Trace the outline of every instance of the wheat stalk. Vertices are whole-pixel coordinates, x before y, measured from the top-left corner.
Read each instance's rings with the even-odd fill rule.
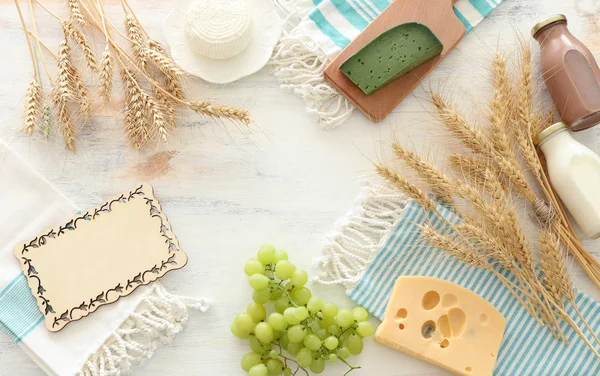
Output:
[[[488,230],[465,225],[461,227],[453,226],[454,230],[469,244],[474,244],[482,248],[486,246],[486,251],[503,266],[512,271],[518,278],[530,302],[525,305],[528,310],[539,310],[541,316],[548,325],[553,334],[558,338],[566,339],[552,311],[539,297],[539,284],[527,282],[532,278],[537,279],[532,267],[532,254],[518,226],[515,212],[507,203],[504,192],[497,178],[489,170],[485,170],[484,176],[486,192],[490,195],[491,200],[485,199],[484,194],[467,183],[460,181],[450,181],[444,178],[458,196],[465,199],[479,214],[484,221]],[[382,164],[375,164],[378,174],[402,191],[420,203],[425,209],[439,214],[435,208],[435,203],[419,189],[392,169]],[[405,151],[402,147],[396,144],[395,151],[401,159],[409,161],[409,166],[413,167],[420,175],[429,176],[429,185],[439,186],[439,180],[430,178],[442,176],[434,167],[415,155]],[[471,216],[455,207],[456,213],[472,226],[475,222]],[[455,248],[441,248],[453,255]],[[457,239],[453,239],[453,247]],[[493,268],[490,263],[487,268]]]
[[[184,76],[184,72],[173,62],[164,54],[155,49],[149,48],[145,48],[144,52],[156,65],[164,74],[170,77],[176,78],[180,78]]]
[[[176,115],[174,105],[172,101],[161,91],[157,87],[156,85],[152,85],[152,92],[154,96],[159,102],[164,109],[165,121],[167,126],[171,128],[176,128]]]
[[[71,59],[71,54],[67,39],[66,38],[60,43],[57,55],[57,77],[54,89],[53,101],[63,138],[68,150],[75,151],[75,128],[70,118],[67,107],[70,100],[75,97],[71,87],[72,78]]]
[[[539,240],[541,257],[540,264],[543,277],[543,285],[550,294],[551,299],[553,299],[557,306],[563,307],[563,301],[568,301],[573,307],[576,313],[589,331],[596,342],[600,345],[600,340],[580,311],[577,306],[576,300],[576,293],[566,266],[566,261],[558,237],[554,234],[544,229],[540,234]],[[563,315],[568,316],[567,312],[561,311]]]
[[[40,114],[41,94],[41,88],[38,81],[35,77],[30,83],[27,89],[25,103],[24,132],[29,135],[33,134],[36,128],[37,120],[38,122]]]
[[[184,75],[184,73],[172,60],[168,58],[166,52],[160,43],[153,39],[149,39],[147,43],[147,47],[144,51],[145,56],[147,56],[152,60],[163,75],[164,86],[168,92],[180,101],[185,101],[185,95],[181,81],[181,79]]]
[[[135,77],[131,72],[124,68],[121,72],[121,77],[126,94],[125,105],[125,130],[133,146],[139,151],[150,137],[149,124],[146,111],[148,107],[147,101],[148,97],[140,88]]]
[[[127,12],[125,20],[125,26],[128,38],[130,39],[130,43],[134,58],[137,63],[141,69],[145,69],[147,59],[144,48],[144,38],[142,35],[141,29],[133,15]]]
[[[575,293],[566,265],[565,259],[560,246],[558,238],[552,233],[547,230],[543,230],[540,234],[539,240],[540,248],[540,264],[543,275],[543,284],[556,302],[562,304],[563,300],[572,301],[575,297]]]
[[[67,22],[64,22],[63,25],[65,32],[79,47],[83,53],[86,63],[89,69],[95,72],[98,70],[96,58],[88,41],[84,34],[73,26],[73,25]]]
[[[55,96],[54,105],[56,110],[57,118],[60,124],[61,131],[65,144],[70,151],[75,151],[75,127],[70,118],[67,107],[68,104],[63,101],[61,96]]]
[[[505,158],[512,158],[514,154],[508,136],[508,126],[507,121],[510,117],[510,112],[506,111],[511,108],[511,97],[512,91],[509,85],[508,75],[506,69],[506,59],[498,52],[492,62],[492,69],[493,85],[494,89],[492,98],[489,103],[488,116],[490,124],[491,139],[495,150]]]
[[[78,0],[69,0],[67,1],[69,10],[70,18],[70,22],[74,24],[75,25],[84,25],[85,23],[85,19],[81,11],[80,5]]]
[[[551,185],[543,165],[542,159],[538,154],[532,140],[536,133],[553,122],[554,111],[552,110],[538,116],[532,115],[533,91],[533,84],[531,62],[531,52],[528,44],[522,43],[519,71],[519,81],[516,86],[516,103],[514,115],[518,133],[521,138],[518,144],[520,151],[539,183],[556,217],[556,221],[552,222],[561,240],[567,247],[570,254],[575,257],[586,273],[595,284],[600,288],[600,264],[585,248],[575,234],[573,227],[568,218],[560,200]]]
[[[490,155],[493,146],[480,130],[473,128],[440,94],[433,92],[435,93],[430,93],[431,102],[436,109],[439,116],[446,128],[459,140],[476,154]]]
[[[106,101],[110,101],[112,95],[113,79],[113,73],[114,69],[112,59],[110,52],[110,47],[108,43],[107,44],[100,63],[100,94],[102,98]]]
[[[166,50],[163,47],[161,43],[154,39],[150,38],[147,43],[148,47],[149,48],[154,50],[162,54],[166,54]]]
[[[465,173],[466,180],[453,180],[448,178],[425,159],[416,153],[405,149],[396,141],[391,145],[397,157],[413,170],[444,201],[457,197],[463,201],[454,201],[453,209],[462,220],[460,224],[452,224],[444,218],[454,233],[444,236],[429,225],[420,225],[422,236],[432,245],[471,265],[492,271],[537,321],[543,319],[554,336],[568,343],[559,320],[567,322],[599,359],[600,354],[573,319],[565,311],[563,301],[570,302],[596,343],[600,341],[579,311],[575,301],[575,292],[567,270],[561,244],[565,244],[595,282],[600,282],[596,277],[599,269],[598,264],[576,238],[557,197],[548,181],[541,158],[536,152],[532,140],[533,135],[552,121],[551,115],[534,113],[530,55],[528,49],[523,54],[528,63],[521,63],[519,85],[510,85],[505,60],[501,55],[497,55],[492,64],[494,91],[488,107],[489,132],[485,133],[473,127],[446,101],[438,93],[432,93],[431,100],[446,128],[471,151],[474,155],[452,154],[449,158],[450,162]],[[540,249],[539,267],[543,273],[540,278],[531,245],[526,238],[510,195],[513,190],[532,203],[538,217],[543,217],[535,208],[541,202],[545,209],[557,207],[558,221],[547,219],[544,223],[550,225],[542,228],[539,241]],[[378,174],[398,189],[417,201],[427,210],[443,218],[436,209],[435,202],[407,179],[388,166],[376,162],[375,168]],[[551,206],[536,195],[529,183],[514,150],[519,152],[540,183]],[[500,274],[497,268],[508,270],[515,277],[515,284]],[[509,137],[507,130],[516,124],[514,137]]]
[[[180,80],[176,77],[175,77],[168,75],[164,75],[165,87],[174,97],[181,101],[185,101],[185,94]]]
[[[433,247],[445,250],[457,259],[470,265],[477,268],[487,269],[491,268],[486,256],[480,253],[477,249],[467,246],[456,240],[456,238],[449,235],[441,235],[432,225],[417,225],[421,232],[422,237],[432,245]]]
[[[40,129],[43,135],[47,138],[50,136],[51,128],[52,130],[51,117],[51,109],[49,104],[48,103],[44,103],[42,113],[41,124]]]
[[[248,111],[242,109],[216,105],[207,101],[187,101],[181,80],[185,73],[168,56],[164,48],[145,31],[130,6],[123,4],[125,16],[125,34],[108,21],[101,1],[93,2],[74,0],[66,0],[70,16],[65,20],[46,6],[42,1],[36,0],[37,4],[58,21],[66,37],[59,46],[58,53],[54,54],[40,39],[33,19],[35,33],[29,32],[17,1],[16,4],[27,40],[36,78],[39,83],[37,57],[29,38],[36,38],[39,51],[45,47],[57,60],[57,76],[55,81],[50,77],[52,91],[49,97],[54,108],[60,131],[68,148],[74,151],[76,128],[72,120],[71,108],[77,105],[79,112],[87,118],[91,115],[92,103],[81,71],[75,66],[70,43],[80,49],[88,67],[99,74],[97,91],[104,100],[111,100],[115,65],[121,73],[126,72],[121,78],[125,87],[124,116],[125,129],[132,144],[137,150],[146,145],[151,138],[157,137],[166,142],[169,135],[169,130],[176,127],[176,106],[185,107],[210,118],[235,120],[249,125],[251,121]],[[39,103],[35,106],[35,92],[30,87],[25,105],[25,119],[26,131],[32,133],[40,113]],[[105,49],[98,64],[86,29],[83,25],[95,28],[105,37]],[[48,136],[51,130],[50,115],[52,110],[44,105],[42,123],[39,127]],[[126,52],[112,36],[117,34],[130,41],[132,53]],[[149,60],[153,61],[152,68],[146,71]]]
[[[380,163],[375,163],[376,172],[384,179],[391,183],[393,185],[399,190],[415,200],[428,211],[437,212],[436,203],[417,187],[392,169]]]
[[[165,112],[163,107],[159,104],[152,98],[148,96],[146,99],[146,101],[150,115],[153,120],[153,125],[157,132],[161,140],[166,144],[168,140],[168,133],[166,129],[167,124]]]
[[[527,182],[526,178],[517,161],[513,158],[509,158],[495,151],[494,143],[486,137],[483,132],[471,126],[439,93],[431,93],[431,101],[438,113],[444,125],[455,137],[476,154],[480,154],[489,159],[492,163],[497,164],[498,168],[515,187],[520,192],[532,202],[536,201],[537,197]]]
[[[71,75],[71,86],[75,94],[75,99],[78,105],[79,111],[84,117],[84,118],[89,119],[91,116],[91,103],[88,94],[88,90],[84,83],[82,78],[79,72],[72,63],[70,63]]]
[[[470,181],[472,185],[479,186],[485,184],[485,174],[487,170],[492,171],[500,179],[503,175],[497,171],[497,166],[493,164],[487,159],[485,157],[474,155],[467,155],[455,153],[448,154],[448,161],[459,171],[463,174],[466,179]],[[511,187],[506,183],[505,179],[501,179],[500,182],[504,191],[509,192],[511,191]]]
[[[458,195],[466,199],[478,212],[489,228],[494,228],[501,222],[502,230],[491,234],[481,229],[469,232],[467,227],[454,227],[466,242],[489,247],[485,250],[496,260],[516,275],[522,286],[526,286],[524,292],[533,301],[525,306],[537,307],[540,311],[540,315],[549,326],[552,333],[558,338],[566,339],[552,312],[539,297],[537,284],[528,282],[532,276],[527,268],[522,268],[514,261],[523,259],[528,249],[520,244],[521,251],[511,249],[522,240],[517,233],[513,235],[507,229],[507,222],[510,226],[510,221],[516,219],[506,214],[507,210],[500,202],[495,201],[489,202],[474,187],[458,181],[454,183]],[[419,202],[428,210],[439,214],[436,210],[432,210],[435,204],[417,188],[390,168],[376,163],[376,169],[380,176],[394,184],[397,188]],[[445,248],[438,244],[431,244],[453,255],[457,252],[453,247]],[[472,218],[459,210],[457,213],[471,222]],[[500,198],[497,185],[492,196]],[[493,267],[488,259],[488,268]],[[490,179],[489,174],[485,178]],[[533,274],[534,281],[537,278]]]
[[[187,104],[190,109],[199,114],[211,117],[218,118],[228,118],[228,119],[240,121],[245,124],[251,124],[251,119],[248,111],[243,109],[233,107],[216,105],[210,102],[206,101],[191,101],[187,103]]]
[[[433,192],[441,199],[447,203],[452,204],[454,203],[452,193],[454,189],[451,182],[444,174],[440,172],[430,163],[413,151],[410,151],[405,148],[396,141],[393,141],[392,148],[397,158],[401,160],[411,168],[431,187]]]

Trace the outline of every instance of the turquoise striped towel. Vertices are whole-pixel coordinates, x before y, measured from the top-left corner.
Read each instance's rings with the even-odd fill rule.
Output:
[[[307,110],[316,114],[321,125],[327,128],[335,127],[349,118],[354,106],[324,80],[323,75],[328,59],[340,52],[382,12],[394,0],[275,0],[287,16],[282,36],[276,48],[271,63],[275,65],[275,73],[283,87],[290,89],[305,100]],[[469,32],[497,7],[503,0],[457,0],[454,6],[455,13]]]
[[[563,328],[570,344],[555,340],[550,331],[537,323],[493,274],[487,271],[471,267],[426,244],[420,236],[417,224],[428,223],[444,232],[443,222],[440,218],[426,211],[418,204],[386,186],[365,185],[355,209],[339,223],[335,233],[328,237],[323,255],[317,262],[319,273],[318,281],[327,284],[342,284],[351,298],[381,321],[395,281],[398,277],[406,275],[422,275],[440,278],[456,283],[477,293],[493,304],[506,317],[508,322],[494,374],[498,376],[547,376],[552,375],[567,376],[598,375],[600,371],[600,362],[571,328],[564,324]],[[596,333],[600,330],[600,303],[582,293],[578,293],[576,299],[579,308]],[[438,210],[452,222],[458,219],[446,208],[439,204]],[[576,322],[581,323],[570,305],[567,310]]]

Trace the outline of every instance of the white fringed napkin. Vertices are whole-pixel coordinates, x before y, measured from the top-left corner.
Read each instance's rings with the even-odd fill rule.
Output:
[[[96,376],[120,375],[127,372],[132,366],[150,358],[161,343],[167,343],[182,330],[189,317],[188,308],[206,311],[208,306],[204,299],[193,299],[171,295],[159,282],[140,287],[130,295],[113,304],[102,307],[91,315],[57,333],[48,332],[42,324],[43,318],[13,252],[16,243],[27,239],[73,215],[77,211],[77,207],[12,151],[4,142],[0,139],[0,326],[48,375],[67,376],[79,375]]]

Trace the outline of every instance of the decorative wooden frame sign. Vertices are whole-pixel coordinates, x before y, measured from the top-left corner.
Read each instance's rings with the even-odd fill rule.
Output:
[[[30,241],[16,247],[14,253],[18,259],[40,310],[44,315],[47,329],[54,332],[59,331],[71,322],[85,317],[103,305],[113,303],[123,296],[127,296],[138,287],[154,281],[171,270],[180,269],[187,263],[187,255],[180,249],[178,241],[149,184],[143,184],[131,191],[120,195],[99,206],[82,212],[63,224],[46,231]]]

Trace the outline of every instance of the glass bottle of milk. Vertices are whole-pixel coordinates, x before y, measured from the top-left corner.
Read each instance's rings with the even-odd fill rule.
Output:
[[[600,196],[598,192],[600,188],[600,157],[591,150],[574,139],[567,130],[565,123],[559,122],[545,129],[536,137],[535,142],[541,149],[545,155],[550,181],[566,207],[587,237],[594,238],[600,237]]]

